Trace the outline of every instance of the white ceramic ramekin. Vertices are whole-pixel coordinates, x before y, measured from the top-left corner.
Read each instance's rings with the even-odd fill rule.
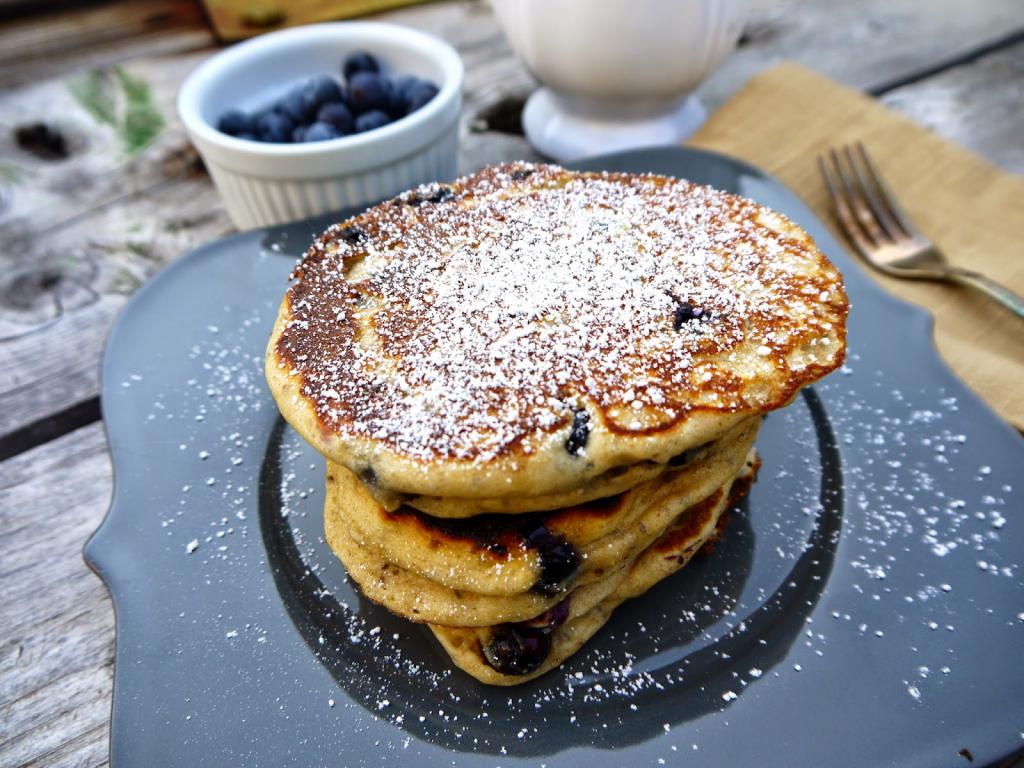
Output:
[[[189,75],[178,94],[178,112],[207,167],[237,228],[244,229],[283,222],[382,199],[424,182],[450,179],[455,176],[463,71],[461,59],[449,44],[428,34],[396,25],[367,22],[341,22],[306,26],[268,34],[229,48],[207,60]],[[376,130],[322,142],[295,144],[258,143],[228,136],[214,127],[219,116],[232,107],[256,111],[277,99],[298,81],[319,74],[339,74],[345,56],[360,49],[376,55],[388,72],[412,74],[435,82],[441,91],[418,111]]]

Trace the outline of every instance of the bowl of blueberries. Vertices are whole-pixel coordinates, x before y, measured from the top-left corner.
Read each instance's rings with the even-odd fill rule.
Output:
[[[396,25],[370,22],[340,22],[305,26],[272,33],[238,44],[208,59],[189,75],[178,94],[178,111],[193,143],[197,147],[235,225],[241,229],[269,225],[375,202],[422,183],[455,178],[463,70],[461,59],[449,44],[429,34]]]

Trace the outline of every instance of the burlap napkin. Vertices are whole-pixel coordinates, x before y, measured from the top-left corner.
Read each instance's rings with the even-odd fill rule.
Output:
[[[740,157],[770,172],[791,188],[845,241],[834,223],[826,191],[816,164],[816,156],[831,146],[862,140],[897,198],[917,226],[941,248],[951,262],[979,271],[1024,295],[1024,178],[1000,169],[864,95],[792,63],[783,63],[755,77],[735,96],[715,113],[689,144]],[[887,291],[931,311],[935,319],[935,339],[939,352],[955,372],[999,413],[1018,428],[1024,427],[1024,320],[968,289],[942,284],[892,279],[869,269],[870,276]]]

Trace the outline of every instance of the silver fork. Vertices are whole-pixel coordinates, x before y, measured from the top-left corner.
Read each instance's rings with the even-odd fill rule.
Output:
[[[830,164],[823,156],[818,157],[819,166],[832,199],[840,225],[858,252],[871,266],[892,277],[950,282],[978,290],[1002,304],[1020,317],[1024,318],[1024,298],[1007,288],[977,272],[950,265],[937,247],[910,222],[875,169],[862,143],[857,141],[855,153],[848,144],[842,148],[842,158],[835,148],[829,150]]]

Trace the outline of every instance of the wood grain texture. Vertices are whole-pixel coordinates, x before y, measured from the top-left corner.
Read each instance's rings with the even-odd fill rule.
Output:
[[[840,241],[844,240],[832,221],[830,201],[814,160],[826,148],[862,140],[909,217],[945,252],[951,262],[981,272],[1024,295],[1024,259],[1019,258],[1024,237],[1024,178],[1004,171],[860,93],[842,87],[798,65],[784,63],[756,77],[708,122],[691,144],[732,154],[765,168],[798,193],[823,221],[831,223]],[[931,312],[935,320],[935,339],[940,353],[953,370],[1006,419],[1021,429],[1024,423],[1024,325],[1005,309],[971,291],[946,284],[900,280],[868,271],[884,289]]]
[[[111,468],[101,424],[94,424],[0,464],[0,724],[0,765],[96,766],[106,761],[113,668],[114,616],[106,589],[81,559],[81,546],[103,517],[111,494]]]
[[[960,0],[935,0],[923,3],[918,0],[845,0],[841,2],[821,2],[817,0],[753,0],[744,34],[745,42],[698,91],[711,107],[716,107],[732,95],[740,84],[767,67],[784,59],[793,60],[846,85],[869,90],[948,61],[1014,31],[1024,30],[1024,16],[1019,0],[967,2]]]
[[[68,12],[53,12],[59,8],[44,8],[44,13],[29,15],[23,7],[23,16],[0,26],[0,83],[6,89],[83,68],[101,66],[142,56],[149,57],[209,47],[214,41],[198,3],[187,0],[109,0],[79,6]]]
[[[1024,175],[1024,43],[1019,43],[962,66],[956,67],[917,83],[888,92],[881,99],[882,103],[914,119],[943,137],[952,140],[989,159],[995,159],[1001,168]]]
[[[80,311],[73,311],[47,331],[29,335],[3,344],[5,365],[0,368],[0,401],[7,405],[0,410],[0,434],[7,434],[50,413],[61,410],[79,401],[90,392],[98,392],[99,364],[109,326],[123,302],[113,297],[103,297],[99,302]]]

